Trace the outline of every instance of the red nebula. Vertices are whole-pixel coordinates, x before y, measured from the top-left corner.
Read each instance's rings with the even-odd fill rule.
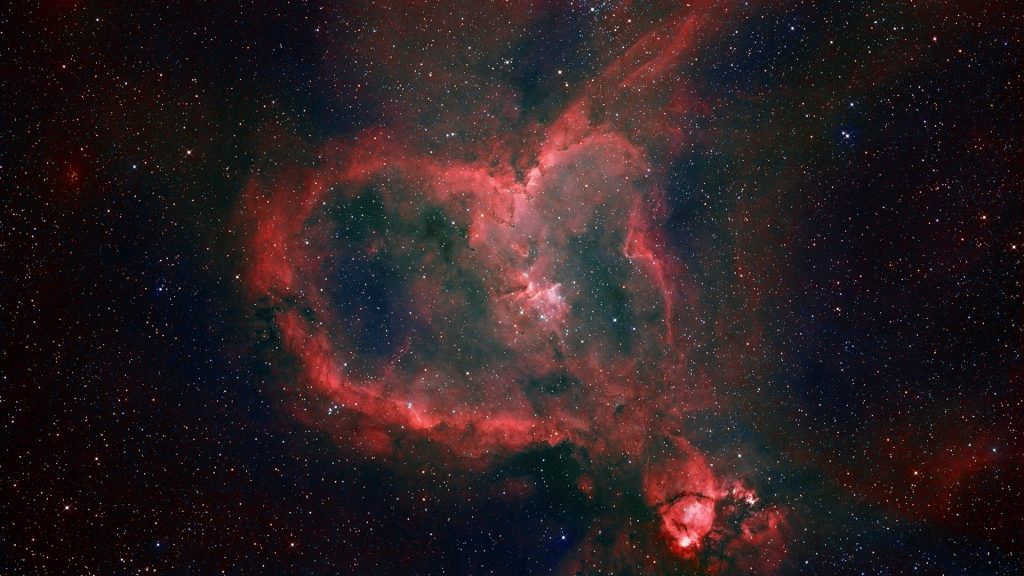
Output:
[[[636,462],[643,470],[643,498],[660,517],[665,547],[687,560],[710,543],[724,549],[773,548],[759,557],[779,556],[782,511],[757,507],[757,497],[736,478],[719,476],[680,431],[684,414],[698,406],[704,383],[688,369],[699,291],[659,230],[665,216],[661,156],[683,145],[675,128],[631,115],[641,102],[659,101],[674,118],[702,108],[669,73],[696,48],[696,31],[715,32],[711,9],[685,14],[646,36],[593,80],[547,129],[526,162],[512,160],[513,142],[531,139],[517,134],[494,135],[475,160],[422,151],[404,134],[375,130],[321,146],[316,167],[294,168],[250,180],[239,218],[248,232],[244,279],[251,299],[271,309],[281,348],[296,364],[283,380],[295,399],[297,417],[334,435],[340,443],[374,457],[396,455],[409,437],[445,447],[455,465],[478,469],[525,448],[567,442],[585,448],[593,460]],[[359,332],[387,328],[388,344],[361,342]],[[590,474],[579,479],[579,490],[592,497],[599,479]],[[596,109],[621,109],[618,120],[594,120]],[[330,279],[334,269],[352,262],[340,287]],[[724,519],[741,517],[740,532],[730,531]],[[528,493],[527,484],[509,486],[510,495]],[[386,308],[398,320],[367,315]],[[398,280],[379,281],[366,270]],[[356,275],[364,285],[343,285]],[[363,212],[345,212],[357,204]]]

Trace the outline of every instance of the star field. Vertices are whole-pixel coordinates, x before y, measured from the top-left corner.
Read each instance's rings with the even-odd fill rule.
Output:
[[[0,8],[0,178],[0,423],[0,574],[1019,574],[1023,572],[1024,278],[1023,10],[1012,2],[903,1],[889,2],[654,1],[131,3],[50,0]]]

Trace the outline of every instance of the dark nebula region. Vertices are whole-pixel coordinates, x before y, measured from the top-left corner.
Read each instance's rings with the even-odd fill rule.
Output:
[[[565,2],[352,2],[124,6],[70,1],[4,9],[4,104],[2,262],[3,485],[0,572],[18,574],[1024,574],[1022,329],[1024,13],[1014,2],[573,1]]]

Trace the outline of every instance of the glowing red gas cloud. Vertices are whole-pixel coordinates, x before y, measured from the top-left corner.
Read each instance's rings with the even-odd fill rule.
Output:
[[[401,458],[401,438],[415,437],[451,451],[454,465],[475,469],[527,448],[568,443],[585,448],[592,460],[636,463],[643,470],[643,499],[658,517],[663,545],[681,561],[703,562],[716,570],[714,560],[699,559],[707,546],[739,558],[748,571],[771,572],[784,556],[785,511],[763,503],[741,478],[720,474],[682,433],[685,415],[702,404],[701,383],[689,366],[700,291],[660,230],[666,216],[663,159],[679,152],[688,137],[676,121],[703,108],[672,71],[698,47],[701,34],[715,34],[722,10],[709,4],[689,10],[643,37],[589,82],[539,137],[500,133],[479,144],[478,159],[424,152],[400,131],[377,129],[319,147],[315,166],[295,167],[251,179],[238,217],[247,230],[244,281],[251,299],[273,309],[281,347],[297,364],[285,385],[297,399],[296,416],[367,455]],[[345,296],[366,288],[346,284],[331,272],[341,261],[357,275],[374,266],[398,278],[399,290],[372,304]],[[364,213],[346,212],[360,229],[346,237],[336,214],[362,202],[377,211],[379,222],[363,225]],[[358,333],[386,329],[391,344],[368,353]],[[399,321],[382,329],[369,314],[372,307],[389,306]],[[580,478],[580,490],[589,496],[601,479],[590,474]],[[524,140],[533,143],[525,161],[520,151]]]

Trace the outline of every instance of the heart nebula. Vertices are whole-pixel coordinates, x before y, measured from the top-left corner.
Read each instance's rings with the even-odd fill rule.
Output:
[[[545,446],[571,445],[591,471],[579,486],[585,494],[601,488],[603,468],[633,468],[642,479],[637,489],[650,512],[659,541],[679,562],[768,572],[784,558],[785,509],[762,502],[744,479],[717,471],[684,433],[687,415],[714,402],[713,376],[690,361],[701,336],[699,307],[707,300],[662,229],[669,208],[664,193],[668,160],[679,155],[687,139],[678,125],[701,108],[672,70],[695,47],[695,31],[715,24],[704,12],[674,20],[645,37],[601,73],[546,128],[501,135],[449,155],[417,146],[399,131],[371,130],[321,146],[310,163],[251,178],[240,215],[247,231],[245,281],[251,298],[275,332],[283,358],[279,377],[302,421],[326,431],[346,448],[401,463],[418,442],[444,452],[447,466],[481,471],[519,452]],[[635,562],[623,535],[611,541],[595,537],[609,529],[599,522],[565,570],[577,569],[598,554],[605,566]],[[651,122],[635,110],[653,104],[663,107],[665,122]]]

